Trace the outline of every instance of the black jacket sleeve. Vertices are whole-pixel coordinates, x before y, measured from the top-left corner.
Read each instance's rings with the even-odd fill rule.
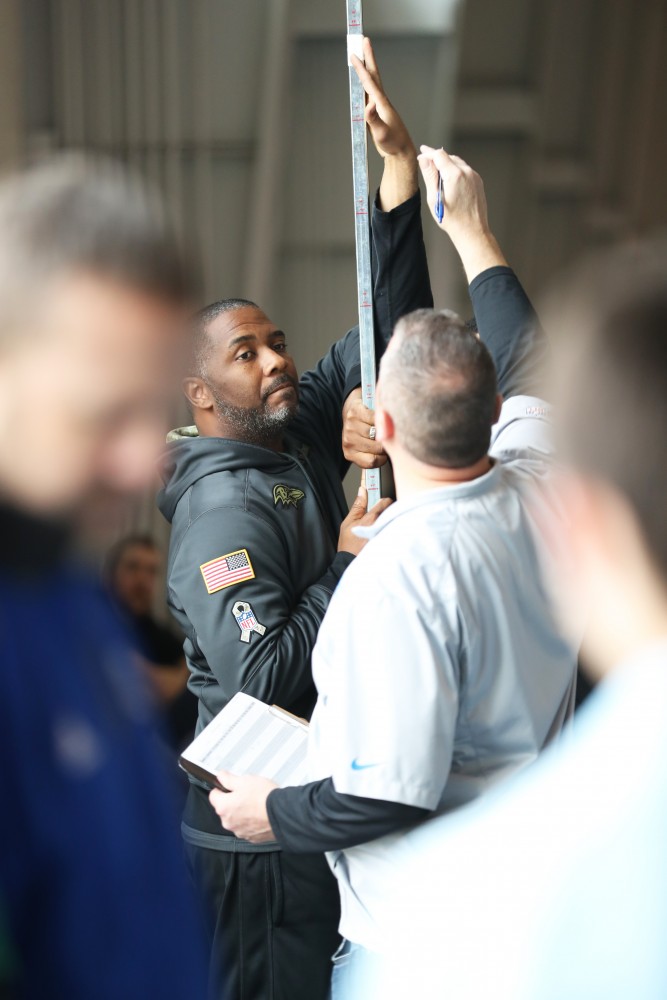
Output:
[[[499,390],[506,399],[514,395],[543,396],[543,371],[548,355],[548,342],[535,311],[516,275],[508,266],[497,266],[485,270],[473,280],[469,289],[480,336],[492,355],[498,375]]]
[[[431,307],[433,302],[421,221],[421,198],[419,192],[390,212],[382,212],[376,201],[373,208],[371,249],[373,278],[374,328],[377,361],[381,358],[398,319],[414,309]],[[314,369],[304,374],[300,381],[300,425],[317,429],[318,445],[327,449],[344,471],[341,441],[342,433],[342,407],[349,393],[361,384],[358,326],[336,343]]]
[[[422,808],[394,802],[336,793],[331,777],[308,785],[276,789],[270,793],[267,802],[268,814],[275,837],[283,850],[292,853],[305,853],[342,850],[373,840],[424,820],[431,814]]]
[[[374,285],[374,309],[376,350],[378,362],[387,345],[397,322],[404,315],[418,308],[432,308],[433,300],[421,222],[421,198],[419,190],[414,196],[388,213],[381,210],[376,196],[372,216],[372,262]]]
[[[202,654],[227,700],[241,690],[265,702],[275,702],[288,709],[312,688],[311,655],[320,625],[336,585],[354,556],[338,552],[324,575],[302,593],[298,593],[292,581],[291,560],[300,554],[287,552],[284,539],[269,522],[241,508],[223,507],[209,510],[197,517],[189,527],[173,563],[169,581],[170,603],[183,610],[188,622],[188,637],[194,648]],[[211,559],[213,538],[216,554],[246,549],[254,575],[240,586],[233,585],[213,593],[208,593],[200,567]],[[265,630],[260,634],[252,633],[248,642],[243,641],[234,611],[238,602],[249,604],[257,622]]]

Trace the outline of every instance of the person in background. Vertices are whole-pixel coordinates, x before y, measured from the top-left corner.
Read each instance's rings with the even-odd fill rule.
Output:
[[[0,907],[16,994],[24,998],[75,1000],[195,1000],[205,992],[205,961],[198,911],[193,900],[176,835],[171,796],[154,740],[153,714],[128,646],[94,572],[73,555],[81,526],[150,485],[194,290],[190,271],[158,201],[136,180],[111,163],[68,158],[50,161],[0,184],[0,735],[2,823],[0,827]]]
[[[130,631],[133,646],[145,670],[165,715],[170,743],[177,755],[193,740],[197,714],[197,699],[187,688],[188,673],[181,640],[173,630],[160,623],[153,615],[162,560],[160,551],[152,536],[145,534],[134,534],[120,538],[110,550],[105,561],[104,574],[105,584],[114,603]]]

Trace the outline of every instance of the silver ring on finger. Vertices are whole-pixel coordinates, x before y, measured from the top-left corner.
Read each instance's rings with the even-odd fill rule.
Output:
[[[369,436],[371,440],[375,440],[376,436],[376,428],[375,426],[371,426],[369,430]]]

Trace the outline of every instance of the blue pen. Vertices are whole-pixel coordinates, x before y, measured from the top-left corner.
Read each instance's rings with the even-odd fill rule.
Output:
[[[438,182],[435,206],[435,212],[438,223],[442,222],[444,214],[444,200],[442,183],[440,174],[438,171]]]

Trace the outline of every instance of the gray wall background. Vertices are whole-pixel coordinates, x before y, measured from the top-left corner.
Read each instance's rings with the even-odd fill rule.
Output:
[[[256,298],[286,331],[299,367],[310,365],[355,321],[354,250],[348,122],[344,0],[2,0],[0,11],[0,166],[10,166],[58,148],[80,148],[121,157],[162,187],[175,217],[194,234],[203,265],[207,300],[234,293]],[[387,88],[418,142],[442,143],[471,162],[485,177],[492,225],[505,251],[534,297],[558,269],[588,248],[667,224],[667,2],[658,0],[365,0],[365,29],[373,38]],[[465,284],[449,246],[429,225],[427,238],[436,302],[469,313]],[[148,496],[132,518],[165,539],[166,531]],[[371,176],[379,177],[379,164],[372,154]]]

